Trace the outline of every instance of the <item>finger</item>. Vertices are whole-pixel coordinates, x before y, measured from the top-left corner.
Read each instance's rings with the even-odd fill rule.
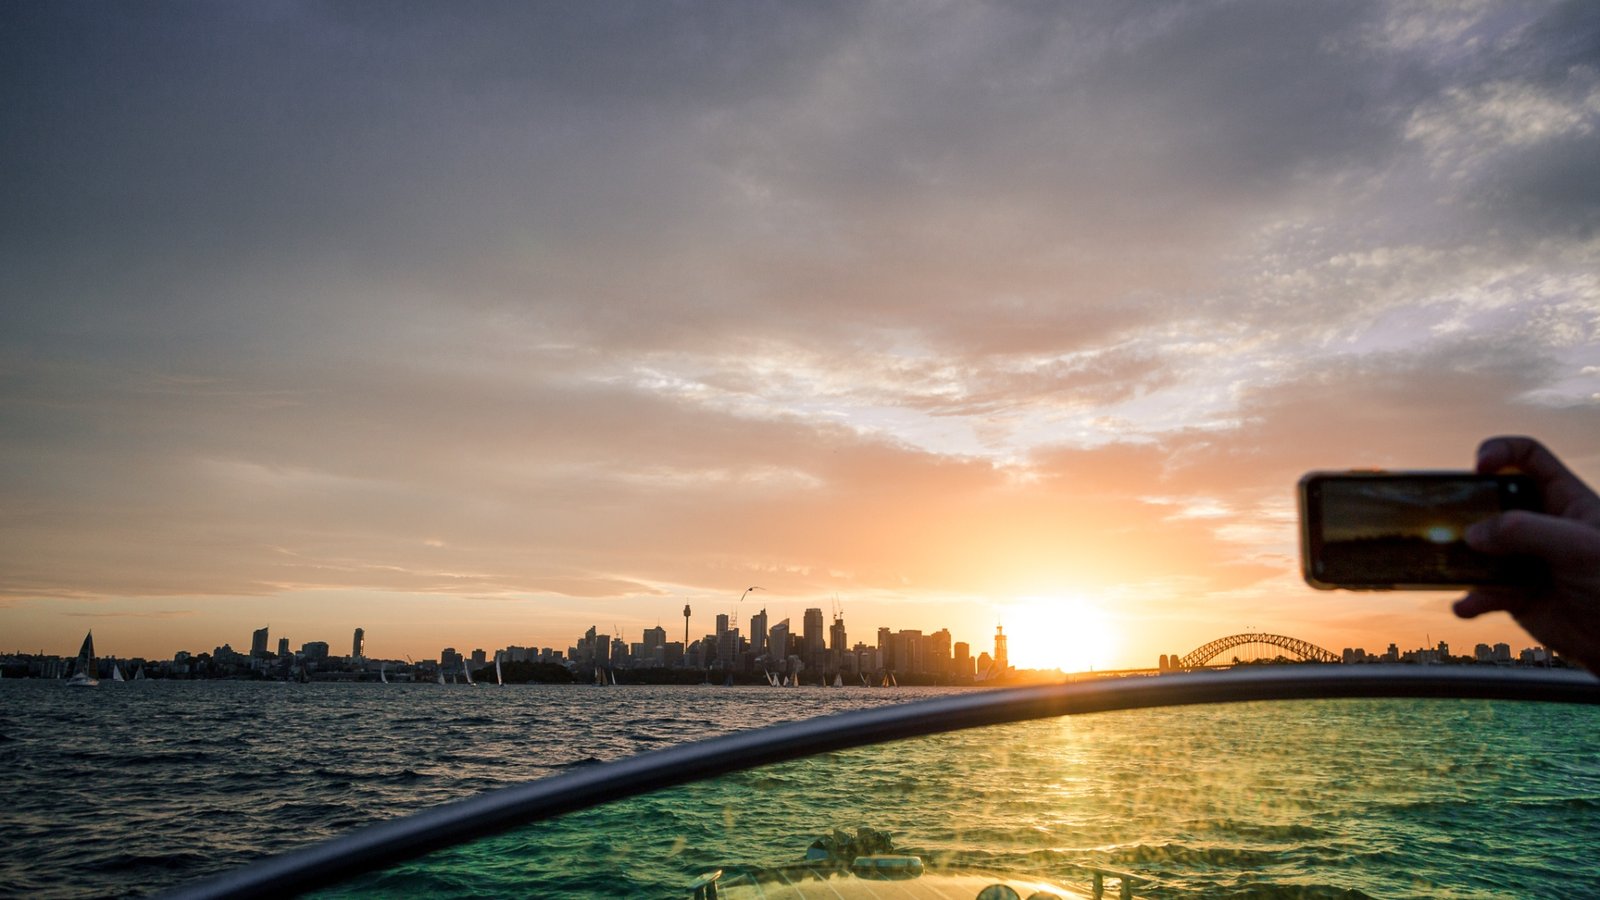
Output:
[[[1537,439],[1524,436],[1496,436],[1483,441],[1478,449],[1476,470],[1484,475],[1512,470],[1528,474],[1534,478],[1540,490],[1545,511],[1553,514],[1584,518],[1593,522],[1600,521],[1600,498]]]
[[[1473,550],[1496,555],[1525,555],[1543,560],[1554,569],[1593,568],[1600,565],[1600,531],[1583,522],[1513,509],[1473,524],[1466,532],[1466,542]]]
[[[1530,601],[1526,592],[1512,588],[1483,587],[1474,590],[1455,602],[1452,607],[1453,612],[1460,618],[1470,619],[1486,613],[1500,611],[1509,612],[1514,614],[1526,608]]]

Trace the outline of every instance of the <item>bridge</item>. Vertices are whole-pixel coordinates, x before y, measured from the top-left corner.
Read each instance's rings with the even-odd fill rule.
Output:
[[[1309,661],[1335,663],[1341,662],[1341,657],[1327,650],[1303,640],[1287,636],[1263,633],[1244,633],[1232,635],[1214,640],[1181,657],[1173,664],[1173,668],[1195,668],[1203,666],[1227,651],[1237,647],[1253,644],[1269,645],[1288,652],[1303,660]]]

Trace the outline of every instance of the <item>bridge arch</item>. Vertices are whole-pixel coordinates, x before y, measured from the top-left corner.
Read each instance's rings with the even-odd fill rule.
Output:
[[[1278,647],[1308,661],[1336,663],[1341,661],[1340,657],[1327,650],[1305,641],[1287,636],[1263,633],[1242,633],[1217,639],[1203,645],[1180,659],[1176,666],[1180,668],[1191,668],[1203,666],[1222,653],[1232,648],[1249,644],[1265,644]]]

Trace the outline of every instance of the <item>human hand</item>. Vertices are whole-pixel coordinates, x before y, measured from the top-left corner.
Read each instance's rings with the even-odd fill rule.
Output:
[[[1495,555],[1517,554],[1537,558],[1545,564],[1549,577],[1537,586],[1479,586],[1454,604],[1455,614],[1466,619],[1493,611],[1508,611],[1531,636],[1590,670],[1600,674],[1600,497],[1539,442],[1526,436],[1492,437],[1478,447],[1477,472],[1488,474],[1511,469],[1532,476],[1540,488],[1543,512],[1509,511],[1471,526],[1465,537],[1472,549]]]

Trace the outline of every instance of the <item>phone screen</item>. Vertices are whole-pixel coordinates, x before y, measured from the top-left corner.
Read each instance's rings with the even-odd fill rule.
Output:
[[[1301,481],[1301,496],[1306,580],[1317,587],[1370,589],[1463,587],[1472,585],[1527,583],[1533,575],[1527,560],[1481,554],[1467,546],[1464,533],[1473,524],[1509,508],[1538,509],[1535,483],[1527,476],[1462,473],[1313,473]]]

